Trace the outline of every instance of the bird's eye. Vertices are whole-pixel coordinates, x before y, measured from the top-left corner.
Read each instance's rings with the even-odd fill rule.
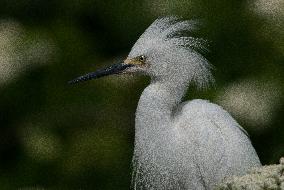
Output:
[[[139,56],[139,61],[144,62],[145,60],[145,56],[143,55],[141,56]]]

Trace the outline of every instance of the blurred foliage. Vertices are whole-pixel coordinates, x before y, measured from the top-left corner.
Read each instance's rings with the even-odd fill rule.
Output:
[[[118,1],[114,0],[103,1],[97,0],[0,0],[0,173],[0,185],[1,189],[125,189],[129,189],[131,174],[131,159],[133,148],[135,110],[139,95],[150,80],[144,77],[110,77],[74,86],[67,85],[67,81],[77,76],[123,59],[139,36],[153,20],[164,15],[177,15],[187,18],[202,18],[206,24],[204,34],[211,42],[211,51],[207,57],[215,68],[216,86],[206,91],[198,91],[191,87],[185,99],[205,98],[222,105],[249,131],[253,143],[263,164],[274,163],[284,154],[283,98],[284,86],[283,66],[284,62],[284,4],[282,0],[239,0],[220,0],[216,1],[202,0],[173,1],[167,0]]]

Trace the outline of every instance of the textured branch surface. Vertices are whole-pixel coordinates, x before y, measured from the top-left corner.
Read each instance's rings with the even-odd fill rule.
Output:
[[[254,169],[251,171],[246,175],[239,177],[233,177],[227,180],[218,186],[215,190],[284,190],[284,158],[283,156],[280,160],[280,164],[276,165],[272,165],[264,166],[260,168]]]

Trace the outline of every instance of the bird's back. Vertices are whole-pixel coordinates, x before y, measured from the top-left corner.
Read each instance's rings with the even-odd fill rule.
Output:
[[[222,180],[227,177],[234,175],[244,175],[250,168],[259,166],[261,165],[258,157],[244,129],[240,127],[238,123],[231,117],[229,113],[224,110],[219,106],[204,100],[197,99],[184,103],[175,116],[175,127],[179,132],[179,138],[183,139],[182,142],[186,144],[187,148],[184,157],[188,157],[189,161],[194,161],[198,168],[201,184],[202,182],[205,189],[211,189]],[[189,187],[192,184],[188,184]]]

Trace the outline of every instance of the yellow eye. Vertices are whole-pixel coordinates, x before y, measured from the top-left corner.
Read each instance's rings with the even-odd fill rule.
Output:
[[[138,56],[140,57],[138,58],[140,62],[144,62],[146,58],[145,57],[144,55],[140,55],[142,56]]]

